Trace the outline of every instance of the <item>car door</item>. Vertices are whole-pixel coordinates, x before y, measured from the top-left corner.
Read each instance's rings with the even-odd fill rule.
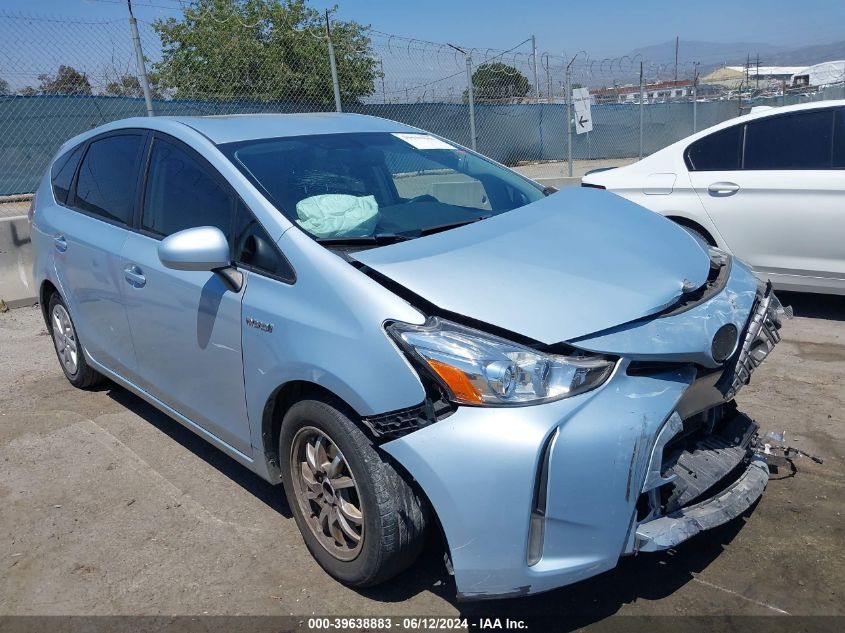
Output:
[[[72,155],[60,167],[55,179],[64,183],[72,182],[68,192],[61,186],[53,191],[57,204],[48,206],[44,215],[45,225],[52,233],[57,276],[83,346],[94,361],[131,380],[135,376],[136,362],[124,301],[126,286],[120,263],[120,252],[130,233],[139,177],[139,168],[147,133],[132,130],[115,132],[96,138],[78,150],[83,155],[75,175],[61,172],[70,170]]]
[[[163,238],[184,229],[199,226],[215,226],[231,238],[235,211],[240,201],[219,173],[197,153],[182,143],[168,136],[156,134],[151,142],[138,214],[138,231],[129,236],[122,251],[122,269],[133,281],[127,306],[132,336],[137,354],[140,386],[161,401],[238,451],[249,455],[251,446],[245,401],[241,339],[241,306],[243,290],[235,291],[220,274],[206,271],[183,271],[166,268],[158,259],[158,245]]]
[[[845,181],[842,163],[834,164],[833,139],[835,126],[842,130],[842,109],[823,108],[769,116],[726,129],[693,143],[685,153],[691,181],[703,205],[730,249],[776,283],[813,285],[813,278],[824,280],[845,279],[845,266],[841,238],[845,225]]]

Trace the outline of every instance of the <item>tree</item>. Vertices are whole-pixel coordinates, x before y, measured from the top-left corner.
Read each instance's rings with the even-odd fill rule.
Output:
[[[10,94],[10,91],[8,82],[4,79],[0,78],[0,95],[3,95]]]
[[[102,94],[109,96],[128,97],[144,97],[143,89],[138,78],[134,75],[130,74],[124,74],[115,80],[108,82]],[[162,98],[155,86],[151,85],[151,98]]]
[[[92,93],[91,86],[86,76],[72,67],[64,65],[60,65],[55,76],[44,74],[38,76],[38,80],[41,82],[37,92],[43,94],[81,95],[90,96]]]
[[[475,100],[495,100],[521,98],[526,96],[532,88],[529,81],[517,68],[501,62],[481,64],[474,72],[472,76],[472,82]]]
[[[328,106],[334,102],[324,16],[306,4],[306,0],[193,0],[180,19],[170,18],[153,23],[162,43],[162,59],[154,65],[159,87],[179,98],[277,100]],[[354,22],[333,21],[331,27],[341,98],[346,103],[358,103],[362,97],[372,94],[377,73],[366,27]]]

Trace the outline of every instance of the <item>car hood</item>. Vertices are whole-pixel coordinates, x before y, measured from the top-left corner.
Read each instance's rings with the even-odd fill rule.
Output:
[[[613,194],[592,188],[568,188],[524,207],[465,226],[421,238],[355,253],[352,257],[443,310],[494,325],[548,344],[572,339],[659,312],[680,299],[685,285],[699,287],[707,280],[710,260],[703,246],[680,227],[661,216]]]

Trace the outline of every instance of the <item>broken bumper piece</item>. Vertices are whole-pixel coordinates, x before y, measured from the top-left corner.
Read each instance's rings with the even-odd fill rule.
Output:
[[[636,531],[636,550],[641,551],[658,551],[673,547],[701,532],[721,525],[737,517],[750,507],[761,495],[766,486],[769,476],[768,466],[763,458],[755,456],[739,479],[730,486],[711,498],[661,517],[642,523]]]

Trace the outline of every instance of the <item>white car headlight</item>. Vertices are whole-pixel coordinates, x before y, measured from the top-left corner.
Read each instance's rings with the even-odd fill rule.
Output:
[[[615,361],[592,355],[564,355],[548,354],[439,318],[431,318],[422,326],[398,322],[389,325],[388,330],[401,346],[427,366],[449,392],[451,399],[460,404],[497,406],[535,404],[556,400],[585,392],[604,383],[612,372]]]

